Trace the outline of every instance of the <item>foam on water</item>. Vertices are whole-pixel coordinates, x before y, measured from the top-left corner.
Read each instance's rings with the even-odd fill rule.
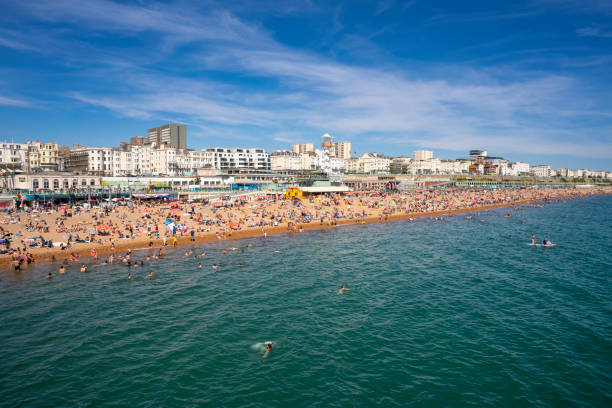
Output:
[[[275,345],[277,344],[271,341],[266,341],[264,342],[259,342],[252,345],[251,344],[251,349],[258,352],[264,352],[267,345],[270,344]]]

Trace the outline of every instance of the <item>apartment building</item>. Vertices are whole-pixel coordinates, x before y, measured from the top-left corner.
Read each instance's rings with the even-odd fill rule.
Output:
[[[174,124],[167,124],[159,127],[148,129],[147,136],[149,143],[160,146],[164,143],[167,147],[184,149],[187,148],[186,125]]]
[[[284,151],[278,150],[278,151],[270,153],[270,167],[272,171],[287,170],[302,170],[302,161],[299,153],[292,151]]]
[[[364,153],[363,155],[357,158],[352,158],[345,160],[345,172],[350,173],[370,174],[371,173],[388,173],[390,169],[391,159],[374,153]]]
[[[28,171],[55,171],[58,169],[59,157],[59,148],[57,143],[42,143],[38,141],[28,143],[28,156],[27,167]]]
[[[314,145],[311,143],[304,143],[302,144],[292,144],[292,152],[296,153],[301,154],[312,152],[314,151]]]
[[[28,144],[13,143],[5,142],[0,142],[0,167],[22,168],[27,167],[28,159]]]
[[[535,166],[531,166],[530,170],[531,174],[537,177],[551,177],[552,173],[552,168],[548,165],[537,165]]]
[[[332,142],[330,149],[330,152],[333,157],[344,159],[348,159],[351,158],[351,142]]]
[[[433,157],[433,151],[425,150],[415,150],[414,153],[414,160],[418,161],[422,161],[432,159]]]
[[[409,157],[399,157],[391,159],[390,167],[390,173],[397,174],[408,173],[410,164],[413,159]]]
[[[216,168],[223,170],[246,168],[254,169],[269,170],[271,169],[269,154],[263,149],[255,148],[218,148],[213,148],[207,149],[204,151],[212,153],[213,165]]]

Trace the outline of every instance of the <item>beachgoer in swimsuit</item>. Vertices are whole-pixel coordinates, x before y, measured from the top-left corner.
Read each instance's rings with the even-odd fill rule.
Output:
[[[271,350],[272,348],[272,343],[267,343],[264,354],[263,354],[262,358],[266,358]]]

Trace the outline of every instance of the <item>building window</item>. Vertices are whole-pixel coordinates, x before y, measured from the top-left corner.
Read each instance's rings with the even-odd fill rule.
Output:
[[[43,179],[43,188],[45,189],[49,189],[49,180],[47,179]]]
[[[82,179],[81,181],[81,185],[83,186],[87,186],[87,181],[86,179]]]
[[[53,182],[53,187],[54,189],[58,189],[59,187],[59,181],[58,179],[54,179]]]
[[[72,181],[72,185],[75,189],[78,185],[78,179],[73,179]]]
[[[63,182],[63,187],[64,189],[68,189],[69,187],[69,183],[68,179],[64,179]]]
[[[90,179],[90,186],[95,186],[95,181],[94,179]]]
[[[39,189],[39,180],[37,179],[33,179],[33,189],[35,190]]]

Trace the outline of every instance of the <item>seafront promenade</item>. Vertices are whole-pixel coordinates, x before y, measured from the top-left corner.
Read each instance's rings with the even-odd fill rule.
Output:
[[[20,269],[44,259],[82,263],[108,261],[108,254],[116,254],[132,249],[171,246],[301,231],[334,227],[340,225],[369,223],[486,210],[492,208],[552,200],[569,199],[612,193],[612,187],[586,187],[575,189],[528,188],[524,189],[458,189],[384,193],[374,191],[304,197],[300,199],[287,199],[282,195],[255,194],[236,197],[230,201],[193,202],[149,200],[116,201],[111,204],[86,208],[80,205],[63,205],[42,209],[9,210],[1,215],[1,229],[4,239],[4,254],[0,255],[0,264]]]

